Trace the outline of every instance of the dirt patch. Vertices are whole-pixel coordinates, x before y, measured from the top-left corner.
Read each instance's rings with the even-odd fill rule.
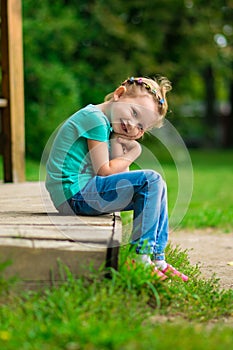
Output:
[[[191,264],[199,264],[203,277],[210,278],[215,274],[219,281],[222,288],[229,289],[233,289],[233,266],[228,264],[233,261],[233,233],[223,233],[219,231],[210,229],[205,230],[183,231],[175,231],[170,233],[170,242],[174,245],[179,245],[183,249],[187,249]]]

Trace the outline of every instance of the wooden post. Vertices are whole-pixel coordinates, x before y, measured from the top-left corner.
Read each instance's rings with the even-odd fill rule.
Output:
[[[1,0],[1,44],[2,60],[1,64],[2,68],[2,97],[8,101],[7,106],[2,109],[1,117],[2,119],[3,151],[4,175],[4,182],[21,182],[25,181],[25,143],[24,120],[24,90],[23,59],[22,19],[21,6],[21,0]]]

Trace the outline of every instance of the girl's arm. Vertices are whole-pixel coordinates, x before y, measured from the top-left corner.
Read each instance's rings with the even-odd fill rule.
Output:
[[[127,151],[125,146],[121,143],[118,140],[118,139],[120,135],[113,133],[110,140],[110,159],[118,158],[124,156],[124,153],[125,155]],[[125,170],[125,171],[129,171],[129,165]]]
[[[100,142],[95,140],[88,139],[88,146],[93,167],[94,170],[97,175],[104,176],[110,175],[122,172],[128,171],[128,168],[133,161],[138,158],[141,153],[141,147],[139,143],[135,140],[125,139],[119,137],[114,140],[114,142],[120,143],[120,147],[116,144],[114,148],[115,157],[110,160],[109,157],[108,144],[104,142]]]
[[[120,157],[126,154],[126,147],[121,143],[117,140],[120,138],[120,135],[113,133],[110,140],[110,159],[112,159]]]

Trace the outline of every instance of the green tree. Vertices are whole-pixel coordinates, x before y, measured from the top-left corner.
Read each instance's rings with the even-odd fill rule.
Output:
[[[232,84],[232,7],[229,0],[177,0],[157,1],[130,0],[126,2],[122,0],[76,0],[39,1],[36,6],[33,0],[24,0],[25,86],[27,141],[28,154],[34,157],[39,157],[47,139],[56,126],[78,108],[89,103],[99,103],[107,93],[111,91],[127,77],[133,75],[142,75],[153,76],[157,73],[167,76],[173,83],[174,89],[169,98],[171,107],[174,112],[173,122],[178,126],[183,125],[188,118],[182,118],[180,125],[178,115],[185,115],[184,107],[188,102],[194,110],[195,102],[204,106],[203,118],[198,118],[206,130],[205,137],[212,143],[216,141],[216,129],[220,127],[216,100],[228,101]],[[188,133],[193,132],[188,122]]]
[[[73,32],[76,27],[76,19],[73,14],[72,9],[68,7],[64,7],[62,2],[56,1],[51,5],[49,1],[38,1],[36,7],[34,1],[28,0],[23,2],[24,28],[24,46],[25,68],[25,104],[26,126],[26,138],[27,154],[32,158],[40,159],[44,147],[49,137],[56,127],[80,106],[79,84],[77,79],[69,62],[76,48],[75,42],[73,38]]]

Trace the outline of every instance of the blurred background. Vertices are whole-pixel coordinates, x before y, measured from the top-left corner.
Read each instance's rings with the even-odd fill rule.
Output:
[[[42,152],[49,137],[59,124],[80,108],[89,103],[101,103],[106,94],[112,91],[125,79],[130,76],[154,76],[158,74],[168,77],[173,86],[172,92],[168,94],[169,110],[167,117],[180,133],[189,149],[230,149],[233,145],[233,0],[127,0],[68,0],[44,1],[22,0],[24,47],[26,141],[27,157],[36,160],[40,160]]]

